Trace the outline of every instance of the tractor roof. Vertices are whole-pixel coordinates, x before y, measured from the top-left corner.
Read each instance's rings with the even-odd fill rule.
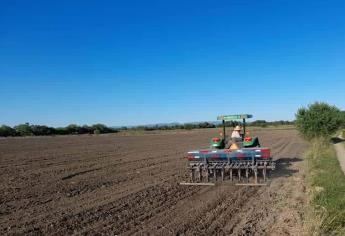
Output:
[[[254,115],[246,114],[239,114],[237,115],[222,115],[217,117],[217,120],[231,121],[234,120],[246,119],[254,117],[252,116]]]

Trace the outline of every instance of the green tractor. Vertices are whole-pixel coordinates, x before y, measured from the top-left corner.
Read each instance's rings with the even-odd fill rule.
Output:
[[[223,130],[219,137],[212,138],[210,147],[212,148],[210,149],[221,149],[230,148],[226,146],[228,142],[228,139],[226,135],[226,131],[225,124],[226,121],[242,121],[243,133],[241,134],[241,138],[240,143],[243,148],[260,147],[260,145],[258,137],[251,137],[246,135],[246,119],[254,117],[252,115],[248,114],[243,114],[239,115],[228,115],[218,116],[217,119],[222,121],[222,128]]]

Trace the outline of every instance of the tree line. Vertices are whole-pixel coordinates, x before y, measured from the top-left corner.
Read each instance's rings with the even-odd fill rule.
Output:
[[[89,126],[87,125],[79,126],[75,124],[71,124],[65,127],[60,127],[56,128],[43,125],[35,125],[26,123],[24,124],[20,124],[12,127],[5,125],[0,126],[0,136],[4,137],[15,136],[38,136],[57,135],[80,134],[97,134],[110,133],[114,133],[118,132],[118,130],[107,126],[103,124],[96,124]]]
[[[169,130],[184,129],[188,130],[195,129],[223,127],[221,122],[195,122],[193,123],[176,124],[170,125],[156,125],[144,126],[146,125],[132,127],[128,128],[129,127],[122,127],[118,129],[120,130],[143,130],[147,131],[162,130]],[[249,122],[246,124],[249,126],[254,126],[265,127],[269,126],[288,125],[294,125],[294,121],[285,121],[283,120],[277,121],[255,120],[257,121]],[[225,122],[225,126],[228,127],[234,127],[237,125],[241,125],[242,123],[241,122],[233,121],[227,121],[229,122]]]
[[[29,123],[21,124],[12,127],[5,125],[0,126],[0,137],[19,136],[40,136],[57,135],[80,134],[92,134],[115,133],[120,131],[129,130],[142,130],[146,131],[163,130],[171,130],[182,129],[189,130],[196,129],[211,128],[222,127],[222,123],[218,122],[216,123],[206,122],[177,124],[157,125],[153,125],[147,126],[143,125],[139,126],[129,127],[123,126],[125,127],[115,128],[109,127],[103,124],[95,124],[90,126],[86,125],[80,126],[75,124],[71,124],[65,127],[60,127],[56,128],[43,125],[34,125]],[[249,126],[256,126],[265,127],[271,125],[290,125],[295,123],[292,121],[275,121],[271,122],[263,120],[259,120],[252,122],[248,123]],[[225,127],[234,127],[241,124],[241,122],[231,121],[225,123]]]
[[[178,124],[168,125],[170,124],[164,125],[154,125],[146,126],[144,125],[127,128],[127,127],[120,128],[120,130],[126,129],[131,130],[143,130],[147,131],[162,130],[169,130],[184,129],[189,130],[193,129],[206,128],[215,128],[216,126],[215,124],[208,122],[201,122],[199,123],[192,123]]]

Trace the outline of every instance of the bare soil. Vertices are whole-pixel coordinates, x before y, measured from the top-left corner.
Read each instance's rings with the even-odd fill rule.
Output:
[[[216,186],[181,186],[177,184],[187,178],[185,154],[188,150],[207,147],[210,139],[217,131],[213,129],[156,133],[152,134],[123,136],[118,135],[41,137],[0,139],[0,235],[12,235],[17,234],[34,235],[47,234],[54,235],[77,234],[93,235],[97,234],[114,235],[161,235],[166,234],[183,235],[301,235],[303,231],[304,207],[306,203],[306,197],[301,155],[306,148],[306,144],[298,136],[295,130],[265,130],[255,132],[260,138],[262,144],[272,148],[273,154],[278,164],[277,169],[271,176],[271,185],[262,187],[238,186],[227,184]]]

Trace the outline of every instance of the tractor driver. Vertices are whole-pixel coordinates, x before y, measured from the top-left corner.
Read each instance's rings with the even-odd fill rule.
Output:
[[[242,138],[240,131],[242,130],[240,126],[238,124],[234,129],[231,135],[231,139],[233,139],[238,140]]]
[[[242,130],[240,126],[237,125],[234,129],[231,135],[231,139],[229,140],[228,145],[227,145],[229,149],[237,149],[240,147],[238,146],[240,141],[242,140],[242,136],[240,132]]]

